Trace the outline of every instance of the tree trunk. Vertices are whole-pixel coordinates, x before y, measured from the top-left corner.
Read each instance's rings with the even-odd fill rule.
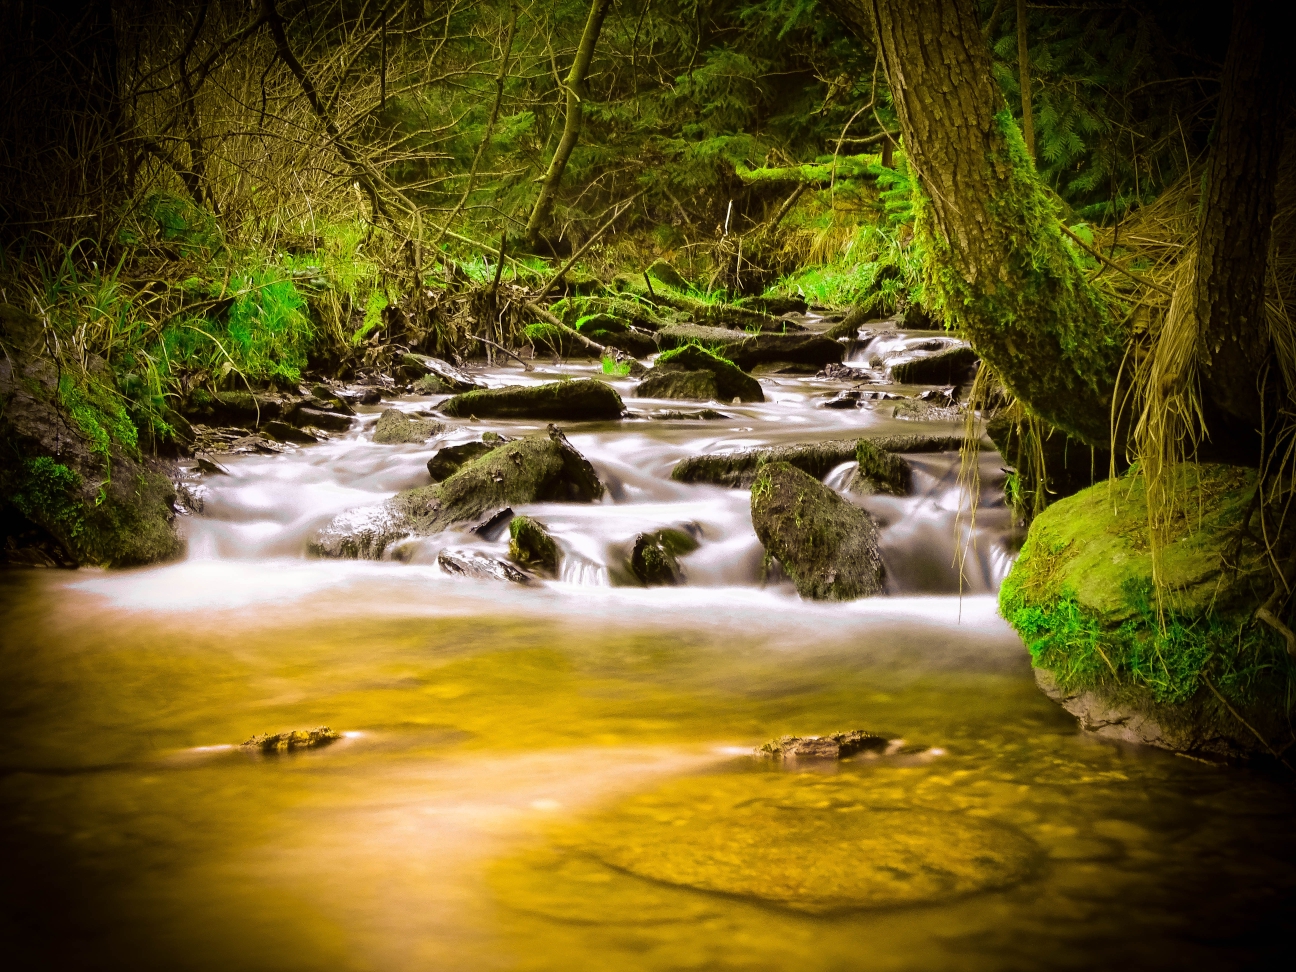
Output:
[[[859,25],[862,7],[872,25],[891,88],[907,154],[923,194],[916,202],[916,237],[928,250],[928,299],[998,372],[1009,390],[1041,418],[1094,446],[1109,445],[1112,396],[1124,349],[1124,334],[1089,283],[1059,228],[1057,207],[1040,183],[1019,132],[992,77],[990,59],[971,0],[831,0],[848,25]]]
[[[1027,152],[1033,162],[1036,158],[1030,71],[1027,37],[1027,21],[1026,0],[1017,0],[1017,31],[1019,74],[1019,85],[1022,110],[1022,130]]]
[[[548,224],[558,186],[571,153],[577,142],[583,119],[583,104],[587,91],[585,81],[605,15],[611,0],[591,0],[590,10],[575,58],[566,81],[566,118],[563,132],[543,182],[525,231],[527,247],[534,248],[538,242],[541,232]]]
[[[1265,317],[1265,276],[1276,204],[1275,190],[1283,138],[1282,117],[1288,88],[1285,61],[1288,42],[1280,28],[1277,5],[1260,0],[1235,0],[1230,43],[1225,64],[1215,135],[1203,191],[1197,271],[1196,305],[1199,330],[1198,354],[1204,389],[1212,404],[1226,417],[1241,421],[1245,432],[1260,428],[1263,397],[1258,386],[1271,345]]]

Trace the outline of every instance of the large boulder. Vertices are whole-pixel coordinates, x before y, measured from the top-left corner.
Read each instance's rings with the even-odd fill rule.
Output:
[[[1184,752],[1222,756],[1263,752],[1289,738],[1290,700],[1296,687],[1296,665],[1279,633],[1255,616],[1274,588],[1265,543],[1258,529],[1248,530],[1256,471],[1232,466],[1184,464],[1166,475],[1178,494],[1157,554],[1160,591],[1154,581],[1154,553],[1150,542],[1146,482],[1136,471],[1055,502],[1033,521],[1027,539],[999,595],[1000,610],[1025,641],[1042,687],[1096,733]],[[1291,525],[1267,538],[1274,551],[1296,550],[1296,531]],[[1280,623],[1294,624],[1290,602]]]
[[[487,442],[484,436],[482,441],[474,441],[440,448],[427,463],[428,472],[434,482],[445,481],[467,463],[489,452],[503,444],[505,440],[497,436]]]
[[[659,373],[655,371],[642,380],[635,388],[635,396],[639,398],[668,399],[703,401],[715,401],[720,397],[715,376],[711,371],[671,371]]]
[[[891,365],[889,371],[892,380],[903,384],[958,385],[968,384],[974,376],[979,359],[975,351],[964,345],[955,345],[915,359]]]
[[[474,391],[452,397],[438,406],[441,412],[451,417],[468,418],[519,418],[572,421],[618,419],[624,411],[624,403],[612,387],[597,379],[581,379],[534,385],[518,385],[495,389]]]
[[[713,353],[698,345],[693,344],[680,347],[662,353],[655,362],[654,370],[664,372],[710,372],[714,377],[718,394],[724,401],[731,401],[735,398],[743,402],[764,402],[764,396],[759,382],[730,361]]]
[[[691,344],[700,344],[748,371],[760,363],[779,362],[807,364],[823,367],[831,363],[840,363],[845,355],[845,347],[841,343],[812,332],[782,333],[755,333],[695,324],[674,324],[660,329],[658,336],[660,346],[667,350]]]
[[[322,530],[308,549],[318,556],[378,559],[395,540],[408,535],[434,535],[455,524],[480,520],[486,513],[507,506],[536,502],[592,502],[603,496],[604,488],[591,464],[574,449],[558,429],[551,425],[546,432],[511,441],[467,463],[443,482],[401,492],[382,506],[344,513]]]
[[[756,533],[768,554],[778,561],[803,597],[825,600],[852,600],[882,592],[884,573],[878,528],[866,512],[850,504],[812,476],[783,461],[761,465],[751,493],[751,516]]]
[[[112,375],[104,361],[92,358],[85,372],[75,365],[62,369],[45,354],[40,322],[16,308],[0,305],[5,353],[0,358],[0,557],[10,563],[44,566],[131,566],[174,558],[184,549],[173,528],[175,491],[166,465],[144,457],[137,444],[136,430],[113,387]]]

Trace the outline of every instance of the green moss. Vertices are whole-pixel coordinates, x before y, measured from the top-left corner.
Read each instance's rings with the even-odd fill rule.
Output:
[[[75,539],[81,537],[85,530],[85,509],[81,494],[83,483],[82,476],[46,455],[22,461],[22,473],[11,499],[14,506],[28,519],[45,527],[58,536]]]
[[[1022,637],[1036,666],[1050,670],[1064,690],[1098,689],[1114,694],[1141,689],[1157,704],[1182,705],[1207,690],[1206,679],[1234,705],[1244,708],[1287,698],[1296,670],[1274,631],[1251,620],[1252,611],[1268,592],[1268,575],[1256,544],[1243,541],[1238,530],[1253,490],[1254,472],[1225,466],[1182,467],[1179,488],[1190,504],[1174,525],[1160,556],[1165,589],[1159,613],[1152,577],[1152,553],[1148,544],[1146,499],[1142,479],[1132,474],[1112,483],[1099,484],[1054,504],[1035,520],[1023,550],[1000,591],[1000,611]],[[1225,550],[1231,551],[1229,567],[1222,562]]]
[[[509,559],[526,568],[548,576],[557,576],[561,554],[556,543],[542,525],[530,517],[518,516],[509,522],[510,539],[509,548]]]

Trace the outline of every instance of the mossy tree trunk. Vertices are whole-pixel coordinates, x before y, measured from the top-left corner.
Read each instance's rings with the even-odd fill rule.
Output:
[[[917,202],[916,235],[929,251],[929,293],[948,321],[958,327],[1014,394],[1043,419],[1094,446],[1110,442],[1111,400],[1123,352],[1123,332],[1108,313],[1105,302],[1090,286],[1059,226],[1057,206],[1039,181],[1017,126],[992,78],[990,58],[971,0],[832,0],[847,24],[859,29],[862,8],[872,26],[891,88],[906,148],[924,197]]]
[[[1246,432],[1261,427],[1262,399],[1259,382],[1272,349],[1265,317],[1265,275],[1276,203],[1275,191],[1283,140],[1282,112],[1289,92],[1289,41],[1280,29],[1278,5],[1258,0],[1236,0],[1212,150],[1204,183],[1198,254],[1196,306],[1200,331],[1199,362],[1209,403],[1221,412],[1218,423],[1240,422]],[[1269,378],[1280,381],[1277,367]]]
[[[578,140],[583,120],[583,102],[587,94],[586,79],[594,50],[611,0],[591,0],[589,13],[576,55],[566,80],[566,115],[563,133],[557,146],[526,227],[525,238],[528,246],[534,248],[549,221],[557,189],[570,156]]]

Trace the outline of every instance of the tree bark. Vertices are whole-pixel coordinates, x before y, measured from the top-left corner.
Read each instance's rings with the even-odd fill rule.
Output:
[[[583,120],[583,102],[587,94],[586,79],[592,56],[611,0],[591,0],[589,13],[577,52],[566,81],[566,115],[563,133],[555,151],[527,225],[525,233],[527,246],[534,248],[549,221],[557,189],[570,156],[578,140]]]
[[[1038,180],[1019,132],[992,77],[989,53],[971,0],[831,0],[848,26],[860,24],[861,7],[872,26],[887,74],[909,161],[922,191],[916,202],[916,238],[928,251],[928,301],[967,337],[979,354],[995,368],[1010,391],[1046,422],[1098,447],[1110,444],[1112,398],[1125,344],[1123,329],[1110,318],[1104,300],[1092,289],[1059,227],[1057,206]]]
[[[1198,357],[1205,392],[1216,409],[1254,431],[1261,425],[1263,400],[1259,383],[1271,346],[1265,315],[1265,276],[1276,204],[1275,191],[1283,138],[1282,113],[1289,89],[1286,59],[1288,41],[1280,27],[1277,5],[1261,0],[1235,0],[1229,48],[1225,64],[1215,134],[1203,191],[1197,271],[1196,304],[1199,329]]]

